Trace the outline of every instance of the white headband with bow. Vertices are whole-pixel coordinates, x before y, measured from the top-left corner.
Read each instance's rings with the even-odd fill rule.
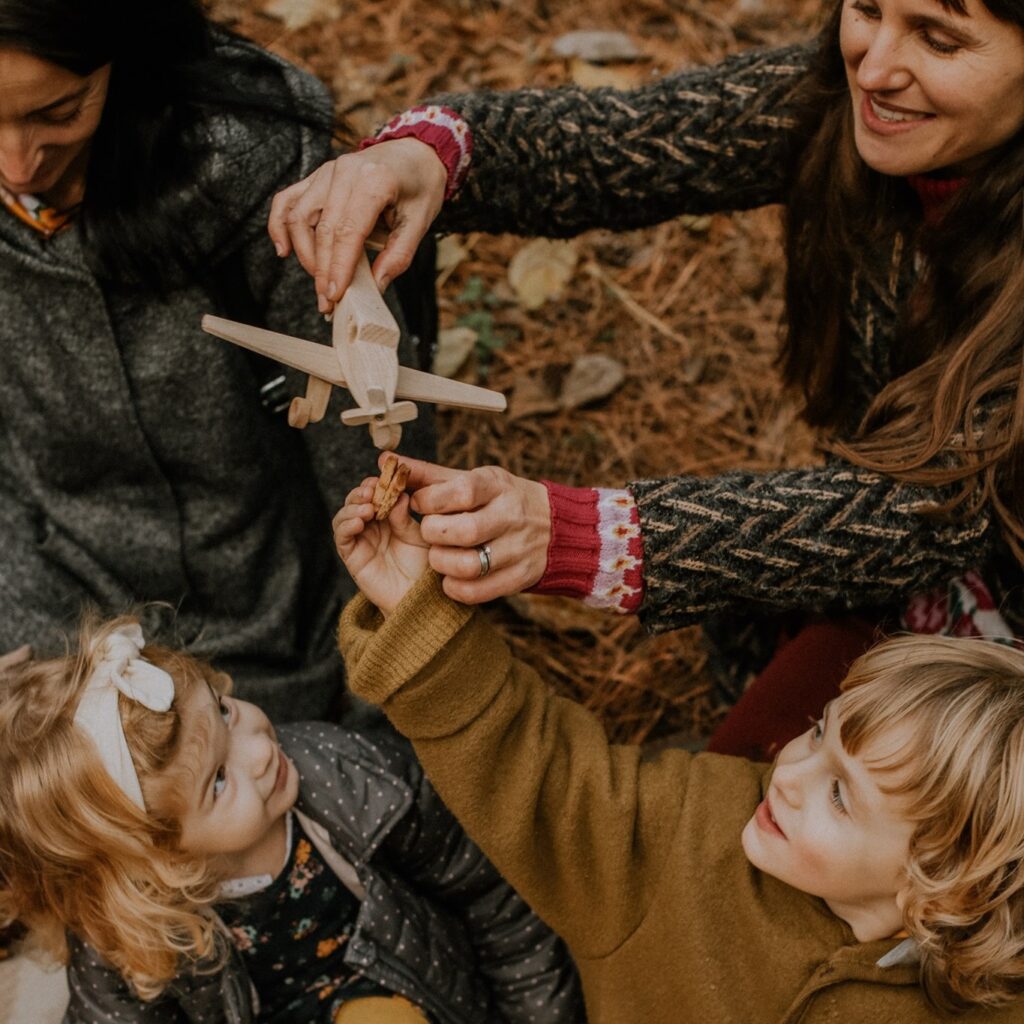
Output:
[[[142,791],[126,740],[118,706],[118,695],[122,694],[154,711],[165,712],[171,707],[175,694],[173,680],[167,672],[141,658],[141,652],[145,644],[141,627],[134,623],[119,627],[108,635],[94,651],[101,654],[78,705],[74,718],[75,724],[90,736],[96,747],[106,770],[123,791],[140,809],[145,810]]]

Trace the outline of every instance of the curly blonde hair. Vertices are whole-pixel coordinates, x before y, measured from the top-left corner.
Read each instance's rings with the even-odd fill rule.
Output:
[[[867,761],[869,768],[898,777],[891,785],[879,784],[883,791],[901,796],[915,828],[911,839],[906,885],[899,895],[906,927],[920,945],[921,981],[931,1001],[942,1010],[957,1011],[976,1004],[996,1006],[1024,993],[1024,652],[1003,644],[976,639],[909,636],[893,639],[870,650],[853,664],[833,707],[839,718],[841,740],[846,751],[854,756],[879,735],[902,723],[910,724],[910,739],[893,758]]]
[[[51,954],[65,960],[67,930],[88,941],[144,999],[156,997],[180,969],[182,958],[216,964],[224,954],[215,921],[208,909],[219,891],[212,864],[178,849],[181,806],[176,806],[174,762],[183,738],[180,708],[196,686],[212,685],[218,693],[226,690],[226,677],[196,659],[161,646],[147,644],[142,656],[172,675],[176,698],[169,712],[156,713],[122,696],[118,699],[121,720],[144,795],[146,811],[137,807],[108,775],[90,738],[72,722],[77,705],[97,661],[95,652],[114,629],[137,620],[126,616],[102,623],[92,616],[83,621],[75,650],[62,658],[29,662],[0,676],[0,774],[8,789],[0,808],[0,924],[19,919],[31,928],[38,943]]]

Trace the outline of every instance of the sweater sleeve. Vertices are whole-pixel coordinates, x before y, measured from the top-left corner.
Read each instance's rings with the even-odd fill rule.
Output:
[[[647,627],[657,632],[692,623],[714,613],[745,605],[769,610],[851,608],[890,605],[990,562],[998,542],[998,529],[987,506],[966,521],[952,522],[926,514],[936,499],[935,491],[898,482],[885,475],[838,463],[821,467],[761,473],[738,471],[711,478],[683,477],[635,482],[630,485],[638,506],[643,541],[645,598],[641,613]]]
[[[386,621],[360,596],[343,613],[339,635],[352,691],[382,706],[396,728],[411,739],[426,772],[449,807],[510,883],[579,956],[601,956],[611,951],[639,925],[651,900],[684,804],[690,761],[683,752],[645,763],[638,747],[610,746],[596,717],[575,703],[553,695],[533,670],[516,661],[501,638],[480,617],[444,597],[437,574],[427,573]]]
[[[436,227],[444,232],[476,230],[565,237],[596,226],[620,230],[654,224],[678,215],[751,208],[783,200],[792,129],[793,96],[807,65],[811,48],[805,45],[736,54],[714,65],[665,76],[634,90],[564,88],[442,95],[429,102],[452,111],[468,125],[473,153],[465,182],[442,212]]]

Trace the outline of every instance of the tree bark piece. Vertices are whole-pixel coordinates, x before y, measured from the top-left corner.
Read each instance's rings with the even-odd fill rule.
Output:
[[[410,468],[407,464],[401,462],[396,455],[389,454],[386,458],[376,485],[372,500],[376,521],[386,521],[399,497],[403,493],[409,476]]]

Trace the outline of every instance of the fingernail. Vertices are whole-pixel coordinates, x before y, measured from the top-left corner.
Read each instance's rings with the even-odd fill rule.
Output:
[[[391,282],[390,276],[386,274],[383,274],[379,281],[379,288],[381,292],[385,292]]]
[[[322,295],[318,295],[317,299],[318,301],[318,309],[320,313],[326,314],[329,310],[329,301]]]
[[[335,301],[337,300],[339,288],[336,282],[332,281],[328,284],[327,294],[330,299]]]
[[[284,257],[284,246],[280,243],[275,243],[275,248],[276,252],[279,257]]]

